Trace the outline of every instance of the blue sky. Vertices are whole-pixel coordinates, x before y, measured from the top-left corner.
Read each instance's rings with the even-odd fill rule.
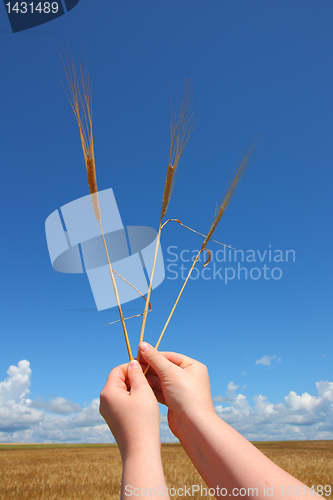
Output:
[[[103,326],[117,318],[117,310],[97,311],[86,276],[56,273],[50,263],[45,236],[45,218],[63,205],[89,193],[77,124],[62,85],[65,76],[59,55],[69,46],[76,61],[85,51],[92,83],[95,154],[99,190],[113,188],[124,225],[157,227],[169,152],[170,130],[170,87],[174,99],[182,97],[184,78],[192,78],[193,97],[201,116],[184,153],[167,214],[202,232],[207,232],[234,165],[244,145],[262,133],[258,151],[213,237],[220,241],[256,255],[256,261],[239,263],[247,268],[248,278],[237,279],[238,262],[217,262],[217,245],[209,244],[214,257],[204,278],[198,265],[198,278],[189,282],[160,347],[184,353],[207,364],[211,378],[211,386],[218,413],[250,439],[324,439],[333,438],[331,201],[332,197],[332,79],[333,7],[331,2],[176,1],[102,2],[104,7],[82,0],[72,11],[50,23],[12,35],[4,7],[0,13],[2,165],[1,273],[0,441],[105,441],[113,439],[99,417],[97,399],[110,369],[128,359],[120,325]],[[183,282],[180,266],[190,267],[181,257],[201,246],[202,238],[170,223],[163,232],[162,243],[167,278],[152,294],[153,311],[148,318],[145,340],[155,343]],[[141,319],[128,322],[131,343],[136,352]],[[291,250],[289,262],[269,262],[269,252]],[[125,305],[124,310],[140,312],[142,299]],[[235,269],[235,278],[225,283],[225,268]],[[250,279],[253,267],[261,269],[260,279]],[[172,439],[163,420],[162,439]],[[270,268],[265,280],[262,266]]]

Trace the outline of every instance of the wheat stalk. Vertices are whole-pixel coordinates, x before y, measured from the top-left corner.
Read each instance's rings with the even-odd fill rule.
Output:
[[[194,268],[199,259],[200,255],[204,251],[225,211],[233,196],[241,179],[243,176],[252,158],[258,139],[252,143],[246,152],[240,163],[235,167],[236,173],[231,181],[224,197],[222,201],[217,208],[214,219],[212,223],[209,231],[191,267],[172,309],[156,344],[155,348],[158,349],[163,336],[174,312],[182,294]],[[147,373],[149,366],[149,364],[144,372]],[[209,262],[209,259],[206,264]]]
[[[99,205],[96,173],[94,151],[92,127],[92,103],[90,82],[87,68],[80,65],[80,80],[78,79],[73,58],[70,55],[70,62],[67,55],[67,67],[62,58],[62,60],[67,79],[70,95],[68,96],[79,127],[81,143],[85,160],[88,179],[89,189],[92,200],[93,209],[100,228],[108,263],[109,270],[113,288],[117,303],[129,357],[131,361],[133,358],[131,348],[117,288],[113,270],[109,256],[101,221],[101,214]]]
[[[147,316],[154,274],[162,229],[162,220],[166,214],[168,207],[175,182],[175,176],[186,145],[193,130],[196,124],[195,118],[195,114],[192,108],[191,82],[185,80],[184,93],[178,117],[176,112],[173,114],[171,101],[171,132],[170,149],[167,172],[165,182],[161,210],[159,226],[156,242],[155,250],[149,285],[147,295],[147,299],[143,315],[139,343],[141,343],[143,339]],[[137,359],[140,360],[140,354],[138,350]]]
[[[184,224],[178,219],[169,219],[163,223],[161,229],[163,229],[169,221],[170,222],[176,222],[180,224],[180,225],[189,230],[206,238],[206,235],[195,230]],[[213,239],[210,240],[218,244],[226,247],[232,249],[234,249],[235,248],[225,244]]]
[[[138,293],[139,293],[144,300],[147,301],[146,297],[132,284],[118,273],[114,270],[113,271],[113,272],[130,286]],[[131,319],[142,316],[144,314],[142,313],[139,314],[124,318],[125,321],[129,319]],[[117,320],[107,324],[105,325],[108,326],[116,323],[122,320]],[[148,308],[148,312],[150,312],[152,311],[152,307],[150,302],[149,301]]]
[[[101,214],[99,205],[92,130],[92,107],[90,83],[87,70],[80,65],[80,81],[77,76],[73,60],[71,56],[71,64],[67,61],[67,67],[63,62],[70,91],[69,99],[79,127],[81,142],[85,160],[90,194],[95,215],[99,224],[107,257],[112,284],[116,298],[130,360],[133,358],[114,276],[116,274],[141,294],[136,288],[112,269],[101,221]],[[179,114],[173,114],[171,105],[171,135],[169,159],[163,194],[159,225],[151,274],[141,327],[139,344],[143,339],[148,309],[151,310],[150,298],[162,228],[171,220],[176,221],[184,227],[200,235],[204,235],[186,226],[177,219],[170,219],[163,223],[162,221],[166,214],[175,182],[175,175],[188,140],[195,125],[191,102],[191,87],[189,81],[185,81],[184,94]],[[257,141],[254,141],[246,152],[236,169],[236,173],[230,183],[224,198],[217,208],[214,219],[202,245],[193,263],[156,344],[157,349],[194,268],[199,259],[201,254],[206,248],[221,218],[229,204],[246,169],[251,161]],[[205,267],[209,262],[211,252],[207,249],[209,255]],[[147,366],[145,374],[149,367]]]

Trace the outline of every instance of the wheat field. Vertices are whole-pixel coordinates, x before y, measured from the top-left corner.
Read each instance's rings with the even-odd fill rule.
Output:
[[[121,476],[121,460],[119,451],[116,445],[104,444],[106,445],[0,445],[0,499],[63,500],[79,499],[86,500],[107,500],[119,499]],[[333,489],[333,441],[295,441],[291,442],[257,442],[253,444],[275,463],[309,486],[328,485]],[[181,446],[177,444],[164,444],[162,448],[163,466],[168,487],[181,488],[185,485],[205,485]],[[199,495],[190,498],[211,498]],[[325,498],[333,499],[333,494]]]

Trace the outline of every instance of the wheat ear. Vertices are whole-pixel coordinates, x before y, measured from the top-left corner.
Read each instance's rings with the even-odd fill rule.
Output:
[[[80,80],[78,79],[73,58],[70,55],[70,62],[67,55],[67,67],[63,60],[62,60],[66,75],[70,94],[68,96],[79,127],[81,143],[85,160],[88,179],[89,189],[92,200],[93,209],[100,228],[101,233],[108,262],[109,270],[113,288],[117,303],[129,357],[131,361],[133,357],[123,314],[114,275],[106,243],[101,221],[101,215],[98,197],[97,180],[95,164],[94,149],[92,127],[92,103],[90,82],[87,68],[80,65]]]
[[[236,173],[233,179],[229,184],[229,186],[225,195],[217,210],[216,214],[212,223],[209,231],[191,267],[183,285],[172,309],[155,346],[156,350],[159,346],[163,336],[178,303],[187,283],[196,264],[199,259],[200,255],[205,249],[210,239],[233,196],[241,179],[243,176],[250,162],[254,152],[256,144],[258,140],[257,140],[252,143],[239,164],[236,168]],[[146,370],[147,372],[148,366]]]
[[[165,182],[161,210],[159,226],[152,268],[145,307],[141,327],[139,343],[141,343],[143,339],[147,316],[154,274],[162,229],[162,220],[166,214],[175,182],[175,176],[186,145],[193,130],[196,124],[195,113],[192,106],[192,94],[190,81],[185,80],[184,93],[178,117],[176,111],[173,115],[171,100],[171,132],[170,149],[167,172]],[[140,360],[140,354],[138,350],[137,359]]]

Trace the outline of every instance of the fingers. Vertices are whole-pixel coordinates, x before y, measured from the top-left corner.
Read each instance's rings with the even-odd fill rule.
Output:
[[[160,352],[164,357],[174,364],[184,369],[190,366],[194,363],[197,363],[197,361],[182,354],[177,353],[173,352]]]
[[[149,364],[160,378],[166,377],[165,376],[176,367],[160,353],[154,348],[149,344],[145,342],[141,342],[139,346],[140,353],[143,357],[145,361]]]
[[[143,373],[142,368],[138,361],[134,359],[128,365],[128,376],[129,384],[131,391],[131,392],[141,390],[144,388],[148,387],[147,381]]]
[[[148,374],[147,376],[147,380],[149,385],[153,392],[158,402],[162,404],[166,405],[165,398],[161,387],[161,383],[159,378],[156,375],[152,376]]]
[[[162,391],[159,391],[155,389],[152,389],[155,396],[158,402],[164,405],[166,405],[165,399],[163,394]]]
[[[127,373],[127,368],[128,364],[126,363],[113,369],[109,375],[106,383],[100,394],[100,413],[105,419],[108,414],[111,406],[112,406],[115,399],[115,394],[122,394],[127,393],[127,387],[126,383]]]
[[[146,377],[150,386],[154,389],[159,390],[157,391],[162,391],[162,387],[160,378],[156,375],[154,375],[148,372],[146,375]]]
[[[162,353],[158,351],[149,344],[145,342],[141,342],[139,346],[140,353],[144,359],[152,368],[159,377],[168,374],[176,372],[175,368],[179,367],[183,369],[188,367],[197,361],[178,353],[168,352],[164,352]]]
[[[120,388],[126,388],[126,384],[127,372],[128,363],[125,363],[113,369],[110,373],[107,379],[107,381],[105,385],[104,390],[108,391],[112,389],[113,387]]]

